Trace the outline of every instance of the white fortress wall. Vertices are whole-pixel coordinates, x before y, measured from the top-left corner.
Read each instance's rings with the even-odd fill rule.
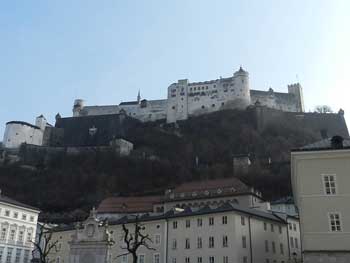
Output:
[[[7,148],[18,148],[23,143],[31,144],[36,145],[42,145],[43,135],[44,131],[37,127],[28,123],[16,121],[11,121],[13,122],[8,122],[6,125],[3,142],[6,149]]]

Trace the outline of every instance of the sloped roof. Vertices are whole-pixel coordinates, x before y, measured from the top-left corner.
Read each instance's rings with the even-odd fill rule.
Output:
[[[226,178],[210,180],[195,181],[181,184],[172,191],[176,193],[187,192],[200,191],[218,189],[230,188],[232,187],[236,189],[236,192],[241,192],[248,191],[251,189],[250,188],[237,178],[233,177],[229,177],[231,178]]]
[[[339,150],[349,148],[350,148],[350,138],[344,138],[343,143],[343,148],[339,149],[334,149],[331,144],[331,138],[326,138],[328,139],[324,139],[311,144],[306,145],[302,147],[291,150],[294,151],[306,151],[325,150],[330,150],[328,149]]]
[[[161,201],[161,196],[143,196],[141,197],[113,197],[107,198],[102,201],[97,209],[98,213],[134,213],[153,212],[153,205]]]
[[[39,209],[34,207],[20,202],[8,197],[1,194],[0,195],[0,202],[5,203],[12,205],[13,205],[26,208],[40,212],[40,210]]]

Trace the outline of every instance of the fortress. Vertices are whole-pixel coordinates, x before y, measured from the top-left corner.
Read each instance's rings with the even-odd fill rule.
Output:
[[[255,120],[257,129],[262,130],[270,123],[282,122],[287,119],[290,124],[311,129],[324,137],[337,135],[348,136],[348,132],[342,110],[337,114],[305,113],[302,89],[300,83],[288,85],[288,93],[275,92],[271,88],[267,91],[251,90],[249,84],[249,73],[241,68],[230,77],[200,82],[190,82],[186,79],[179,80],[169,86],[167,99],[159,100],[151,100],[141,99],[140,92],[135,101],[122,102],[118,105],[85,106],[83,100],[79,99],[75,100],[73,108],[73,116],[63,118],[57,113],[55,126],[50,125],[42,115],[36,118],[35,125],[20,121],[11,121],[6,124],[3,145],[4,149],[18,149],[23,143],[34,146],[59,147],[66,149],[66,147],[73,147],[73,151],[81,151],[83,147],[104,147],[114,145],[129,152],[132,147],[130,143],[118,139],[123,138],[127,140],[130,131],[138,127],[140,122],[151,122],[158,121],[171,124],[197,116],[227,109],[239,109],[244,110],[249,108],[252,115]]]
[[[184,120],[190,117],[204,114],[225,109],[231,109],[235,108],[244,109],[249,105],[257,103],[271,108],[289,112],[304,112],[304,107],[302,89],[300,83],[288,85],[288,93],[284,93],[274,92],[271,88],[267,91],[251,90],[249,84],[249,73],[241,68],[230,77],[200,82],[190,82],[186,79],[180,80],[176,83],[171,84],[168,88],[168,94],[167,99],[159,100],[150,100],[142,99],[139,92],[136,101],[123,102],[118,105],[96,106],[85,106],[83,100],[79,99],[75,100],[73,108],[73,117],[97,115],[118,114],[122,112],[143,122],[166,119],[167,123],[173,123],[179,120]]]

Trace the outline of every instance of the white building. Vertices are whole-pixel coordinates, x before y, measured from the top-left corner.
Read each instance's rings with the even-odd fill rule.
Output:
[[[73,108],[73,117],[92,115],[119,114],[122,110],[128,115],[144,122],[165,119],[168,123],[172,123],[178,120],[184,120],[192,116],[200,115],[225,109],[244,109],[248,106],[257,103],[264,106],[284,111],[297,112],[303,112],[304,110],[302,89],[299,83],[288,85],[288,93],[274,92],[271,88],[267,91],[251,90],[249,83],[249,73],[241,68],[238,71],[234,72],[233,76],[219,79],[200,82],[190,82],[186,79],[179,80],[168,87],[167,99],[155,100],[142,100],[139,93],[136,101],[123,102],[118,105],[92,106],[85,106],[83,100],[79,99],[75,100]]]
[[[0,263],[29,263],[32,257],[33,244],[35,237],[39,210],[33,207],[21,203],[5,196],[0,195],[0,223],[1,227],[0,232]]]
[[[301,148],[293,151],[291,155],[292,183],[294,196],[296,204],[299,210],[301,230],[301,239],[303,247],[303,255],[305,263],[332,262],[350,262],[350,211],[349,207],[350,199],[350,179],[349,175],[350,165],[350,139],[343,140],[340,136],[335,136],[331,140],[327,139]]]
[[[126,224],[132,233],[134,226],[135,215],[145,228],[145,232],[152,239],[150,245],[155,250],[149,250],[143,247],[139,252],[139,262],[158,263],[266,263],[275,263],[300,262],[301,253],[300,230],[298,218],[281,213],[274,213],[269,210],[269,205],[258,195],[248,187],[234,177],[224,179],[212,180],[182,184],[171,191],[167,191],[165,196],[141,197],[114,197],[104,200],[98,208],[98,216],[103,219],[108,218],[108,230],[115,243],[108,253],[112,256],[108,262],[123,263],[132,263],[131,255],[120,256],[127,252],[124,249],[122,224]],[[50,258],[54,260],[58,258],[59,262],[74,262],[69,260],[71,235],[78,231],[82,231],[83,227],[76,230],[72,228],[59,229],[54,234],[53,241],[58,239],[62,247],[61,251],[53,251]]]
[[[49,125],[43,115],[39,115],[36,119],[35,125],[25,122],[19,121],[11,121],[6,123],[6,126],[3,140],[3,144],[5,148],[9,148],[11,149],[15,148],[19,148],[22,143],[30,144],[35,145],[42,145],[44,133],[46,126]]]
[[[164,214],[143,215],[139,222],[145,227],[144,234],[148,234],[151,239],[149,243],[152,251],[142,246],[138,252],[139,262],[160,263],[189,263],[193,262],[212,263],[243,263],[247,262],[260,263],[287,263],[295,258],[299,263],[300,247],[300,241],[297,231],[289,228],[289,224],[295,223],[299,229],[298,221],[293,218],[284,219],[278,215],[254,209],[243,208],[233,204],[227,203],[216,209],[207,208],[196,211],[175,209]],[[125,255],[122,223],[132,232],[134,228],[134,216],[120,218],[115,221],[111,221],[108,226],[108,231],[115,242],[105,254],[111,255],[107,263],[132,263],[132,255]],[[73,227],[59,230],[53,234],[53,241],[59,240],[61,249],[52,251],[50,258],[59,262],[82,263],[75,253],[76,262],[72,260],[70,243],[77,230]],[[295,242],[297,248],[291,246],[289,238]],[[91,252],[96,248],[90,247]]]

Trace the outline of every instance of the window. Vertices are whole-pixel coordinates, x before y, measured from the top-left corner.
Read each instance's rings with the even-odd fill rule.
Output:
[[[123,263],[127,263],[128,261],[128,255],[123,255],[121,259],[121,262]]]
[[[176,258],[172,258],[172,263],[177,263]]]
[[[202,257],[197,257],[197,263],[202,263]]]
[[[174,239],[172,241],[172,249],[175,250],[177,249],[177,241],[178,240]]]
[[[223,259],[223,263],[228,263],[228,256],[224,256]]]
[[[248,263],[248,259],[247,256],[244,256],[243,259],[243,263]]]
[[[173,224],[173,229],[177,229],[177,221],[174,221]]]
[[[1,229],[0,239],[2,240],[6,240],[7,232],[7,227],[3,226]]]
[[[14,212],[13,215],[13,217],[17,219],[18,217],[18,212]]]
[[[34,222],[34,216],[30,216],[30,222]]]
[[[298,244],[298,240],[299,239],[295,238],[295,243],[294,241],[295,245],[295,249],[296,247],[298,250],[299,245]]]
[[[202,227],[202,220],[203,219],[199,218],[197,220],[197,225],[198,227]]]
[[[246,236],[242,236],[242,247],[245,248],[247,247],[246,240]]]
[[[268,230],[267,229],[267,224],[268,223],[264,222],[264,231]]]
[[[9,210],[5,210],[5,216],[9,217],[10,215],[10,211]]]
[[[335,195],[336,193],[336,176],[334,175],[323,175],[324,189],[325,194],[328,195]]]
[[[24,231],[23,230],[19,230],[18,239],[19,242],[23,242],[24,235]]]
[[[265,252],[269,252],[269,249],[268,240],[265,240]]]
[[[56,263],[60,263],[60,257],[57,257],[56,259]]]
[[[222,224],[227,224],[227,216],[223,216],[222,219]]]
[[[272,251],[275,255],[276,251],[275,243],[273,240],[272,242]]]
[[[185,263],[190,263],[190,258],[188,257],[185,258]]]
[[[27,235],[27,242],[31,242],[32,240],[32,234],[31,230],[28,230]]]
[[[4,247],[0,247],[0,262],[4,261],[3,260],[3,257]]]
[[[202,239],[203,238],[199,237],[197,239],[197,248],[200,249],[202,248]]]
[[[283,243],[280,243],[280,251],[281,255],[284,255],[284,250]]]
[[[265,260],[266,263],[270,263],[270,260],[268,259]]]
[[[275,225],[271,224],[271,232],[274,232],[274,226]]]
[[[282,228],[283,227],[279,226],[279,233],[282,234]]]
[[[244,227],[245,223],[245,217],[241,216],[241,225],[243,225]]]
[[[155,237],[155,244],[158,245],[161,243],[161,235],[160,234],[156,234]]]
[[[190,220],[186,220],[186,228],[190,228]]]
[[[145,255],[141,254],[138,256],[138,263],[145,263]]]
[[[214,219],[215,218],[211,217],[209,219],[209,225],[214,225]]]
[[[7,251],[6,263],[12,263],[12,254],[13,248],[9,248],[8,246]]]
[[[185,249],[190,249],[190,239],[188,238],[186,238],[185,243]]]
[[[27,215],[26,214],[22,214],[22,220],[26,220],[27,219]]]
[[[26,250],[24,251],[24,255],[23,262],[25,263],[29,263],[29,258],[30,250]]]
[[[156,263],[160,263],[160,254],[156,253],[158,254],[154,254],[154,261],[152,262]]]
[[[294,240],[291,236],[290,238],[290,244],[291,248],[294,248]]]
[[[209,237],[209,248],[214,248],[214,237],[210,236],[212,237]]]
[[[330,231],[334,232],[338,232],[342,231],[341,226],[340,213],[329,213],[329,219],[330,227]]]
[[[15,230],[15,228],[11,228],[10,233],[9,240],[11,241],[15,241],[16,228]]]
[[[223,236],[223,247],[228,247],[228,238],[225,234],[225,236]]]
[[[209,263],[215,263],[215,258],[212,256],[210,256],[209,259]]]
[[[293,230],[296,231],[297,231],[297,227],[295,223],[293,223]]]
[[[292,230],[292,223],[289,223],[289,229]]]

